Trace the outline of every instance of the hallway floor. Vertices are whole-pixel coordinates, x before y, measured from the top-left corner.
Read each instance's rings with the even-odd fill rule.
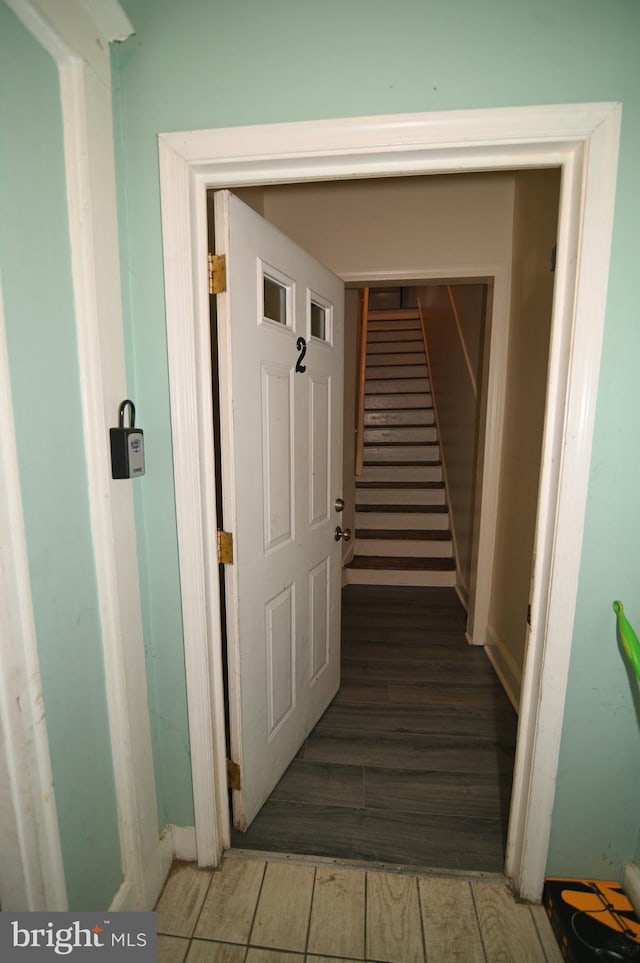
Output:
[[[199,870],[191,864],[175,863],[157,907],[158,939],[158,963],[334,963],[363,960],[384,963],[561,963],[562,958],[543,907],[516,904],[503,880],[483,878],[468,879],[421,874],[395,874],[344,867],[330,860],[265,859],[228,854],[218,871]]]
[[[232,833],[232,845],[243,850],[302,854],[350,860],[370,860],[395,866],[500,873],[503,868],[515,748],[517,717],[484,652],[464,641],[465,613],[453,589],[347,585],[342,594],[342,683],[338,693],[246,834]]]

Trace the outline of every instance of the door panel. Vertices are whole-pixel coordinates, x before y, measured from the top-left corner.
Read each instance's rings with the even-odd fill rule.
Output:
[[[331,452],[330,442],[331,438],[330,408],[330,384],[328,379],[315,377],[310,374],[309,379],[310,403],[309,436],[310,444],[309,471],[309,486],[310,524],[314,526],[327,520],[329,516]]]
[[[263,363],[261,370],[262,380],[262,405],[261,409],[263,434],[262,459],[262,480],[264,507],[265,552],[269,552],[290,542],[293,536],[294,521],[293,512],[293,457],[293,389],[291,369],[281,365]]]
[[[224,526],[234,533],[234,564],[225,569],[231,751],[241,770],[241,789],[233,792],[234,826],[246,829],[338,689],[340,665],[341,546],[333,537],[339,518],[333,507],[342,485],[343,283],[228,191],[215,194],[216,249],[227,257],[227,290],[217,298],[220,369],[220,405]]]

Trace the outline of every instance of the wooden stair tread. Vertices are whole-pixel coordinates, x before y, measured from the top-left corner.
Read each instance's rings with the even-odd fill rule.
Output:
[[[436,426],[432,423],[424,422],[417,422],[403,423],[400,424],[378,423],[369,424],[365,423],[364,430],[377,431],[393,431],[397,429],[405,430],[408,429],[429,429],[433,430]],[[404,442],[398,441],[393,444],[418,444],[415,442]],[[373,442],[365,442],[365,444],[376,444]],[[434,445],[438,442],[432,442]]]
[[[394,360],[385,362],[380,359],[382,358],[375,357],[375,361],[367,362],[367,368],[398,367],[424,367],[426,370],[426,362],[422,362],[409,358],[394,359]],[[390,379],[376,379],[379,380],[392,380]],[[391,376],[391,378],[396,378],[399,376]]]
[[[368,313],[368,319],[371,323],[377,320],[419,320],[420,316],[418,309],[415,306],[410,308],[369,308]]]
[[[451,558],[430,557],[424,558],[410,557],[355,556],[345,568],[362,569],[421,571],[455,571],[455,561]]]
[[[407,411],[416,411],[414,403],[407,407],[397,408],[395,402],[400,398],[405,398],[407,393],[390,393],[372,394],[365,397],[370,400],[375,400],[375,406],[367,408],[365,404],[365,411],[375,411],[392,412],[396,410]],[[433,412],[433,404],[424,404],[420,410],[424,411]],[[389,408],[380,403],[381,399],[389,402]],[[424,396],[430,395],[430,392],[425,391]],[[415,392],[410,393],[415,395]]]
[[[366,441],[363,446],[364,449],[371,448],[382,448],[386,447],[405,448],[410,448],[430,446],[435,446],[439,443],[435,441],[414,441],[398,440],[392,441],[381,440],[379,441]],[[381,426],[376,426],[373,430],[393,430],[394,426]],[[428,428],[433,426],[425,425],[417,427]]]
[[[420,378],[424,380],[428,380],[428,376],[424,375],[411,374],[411,375],[394,375],[382,378],[378,377],[374,378],[370,377],[365,377],[365,394],[366,392],[366,384],[375,383],[385,383],[391,381],[416,380]],[[389,367],[418,367],[418,365],[413,364],[401,365],[397,365],[389,365]],[[402,394],[405,392],[388,392],[388,394]],[[374,367],[381,367],[383,366],[377,365]],[[416,393],[414,390],[410,393]]]
[[[449,530],[427,529],[356,529],[354,537],[366,540],[369,539],[416,540],[433,541],[447,541],[451,540],[451,533]]]
[[[386,468],[393,467],[403,467],[407,468],[414,467],[440,467],[442,463],[438,460],[421,459],[423,460],[405,461],[364,461],[362,466],[367,467]]]
[[[356,489],[391,490],[414,490],[419,491],[425,489],[433,490],[437,489],[444,490],[444,483],[439,481],[426,481],[422,482],[408,481],[399,481],[395,482],[381,481],[361,481],[356,478]]]
[[[390,345],[395,345],[400,346],[397,351],[424,351],[424,346],[421,338],[417,338],[413,339],[409,338],[394,340],[393,337],[372,341],[368,346],[367,351],[367,357],[375,355],[379,353],[395,353],[388,350]],[[383,346],[384,350],[374,350],[374,346]],[[416,344],[418,347],[414,347]]]
[[[402,332],[388,331],[371,332],[376,336],[368,342],[367,355],[378,353],[374,348],[378,346],[403,345],[419,345],[419,350],[424,350],[424,346],[422,339],[412,336],[418,332],[413,329],[408,329]]]
[[[390,416],[397,417],[397,409],[388,410],[384,409],[381,410],[377,409],[374,413],[376,417],[381,419],[381,422],[365,422],[364,428],[376,428],[380,427],[393,429],[397,428],[418,427],[435,427],[433,423],[417,421],[403,422],[397,424],[382,421]],[[409,408],[401,409],[402,414],[407,416],[411,415],[413,417],[427,411],[434,410],[425,408],[421,409]]]
[[[421,408],[403,408],[402,411],[404,415],[412,414],[421,415],[423,411],[433,411],[433,407],[425,405]],[[396,411],[395,407],[392,411],[382,412],[383,415],[394,415]],[[386,394],[384,398],[388,397]]]
[[[387,392],[382,396],[385,398],[391,398],[404,397],[408,392]],[[428,389],[422,388],[424,389],[412,389],[408,394],[415,395],[430,395],[431,391]],[[407,380],[395,378],[393,379],[366,379],[370,382],[375,382],[391,380]],[[376,399],[380,397],[379,395],[375,395]],[[373,395],[369,395],[369,397],[373,397]],[[367,397],[365,393],[365,398]]]
[[[424,504],[385,504],[381,505],[375,504],[360,504],[356,503],[355,509],[357,513],[390,514],[390,513],[407,514],[443,514],[448,512],[448,506],[439,504],[434,505]]]

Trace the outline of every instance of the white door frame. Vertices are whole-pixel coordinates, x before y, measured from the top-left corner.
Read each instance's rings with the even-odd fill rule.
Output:
[[[159,149],[167,326],[178,531],[198,863],[216,865],[230,840],[226,784],[219,585],[215,552],[215,466],[213,449],[207,260],[206,190],[214,188],[349,178],[551,167],[562,168],[555,292],[550,349],[546,423],[542,453],[530,636],[524,673],[506,869],[522,899],[540,900],[546,866],[578,581],[604,320],[621,112],[618,104],[581,104],[356,118],[160,134]]]

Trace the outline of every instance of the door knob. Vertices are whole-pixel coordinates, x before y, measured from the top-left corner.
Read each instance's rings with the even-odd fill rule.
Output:
[[[343,530],[340,526],[337,526],[335,530],[335,540],[340,542],[340,538],[347,542],[351,540],[352,534],[351,530],[347,528]]]
[[[338,497],[335,501],[334,507],[337,512],[342,512],[345,506],[345,504],[344,500],[340,497]]]

